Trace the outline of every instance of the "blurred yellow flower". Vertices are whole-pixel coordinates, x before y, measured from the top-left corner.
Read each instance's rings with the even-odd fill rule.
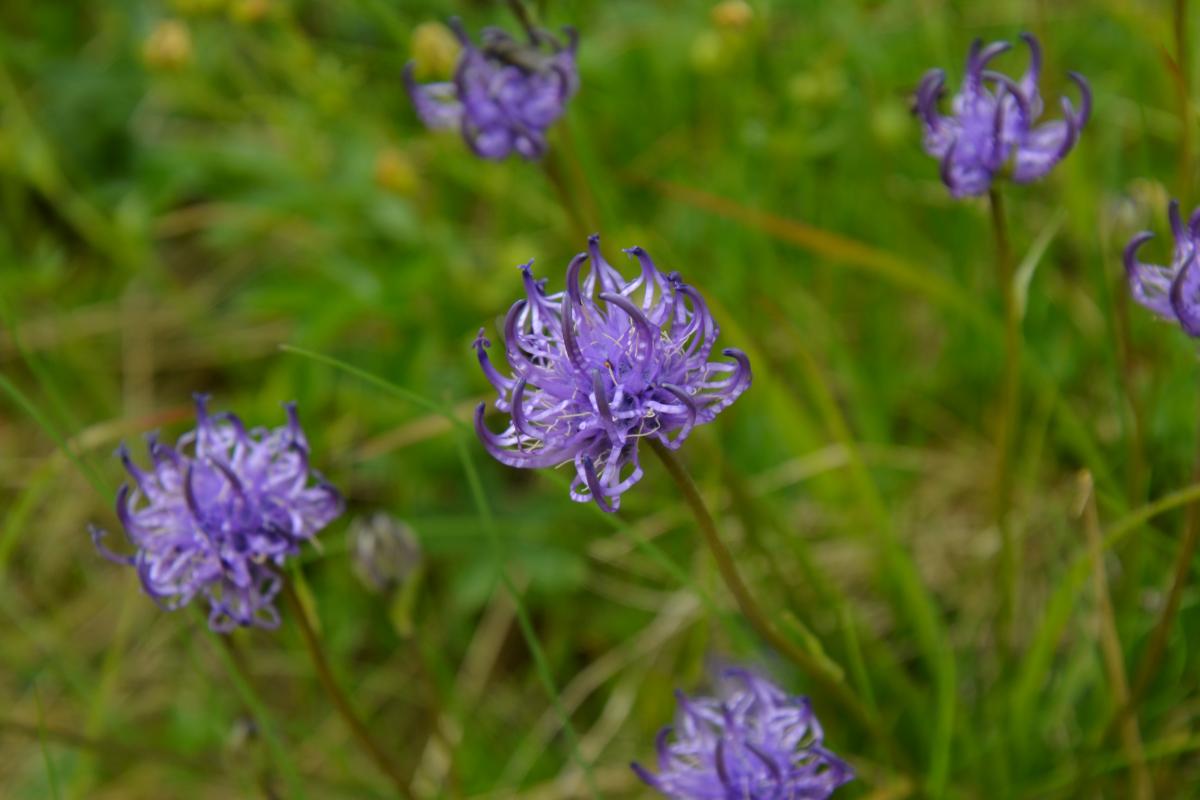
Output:
[[[271,0],[234,0],[229,9],[230,16],[233,21],[243,24],[254,24],[266,18],[272,10]]]
[[[415,67],[415,75],[419,80],[443,79],[451,76],[458,61],[461,47],[453,32],[446,26],[437,22],[427,22],[419,25],[414,29],[411,40],[411,52]]]
[[[805,105],[834,103],[844,96],[848,88],[846,78],[843,72],[835,67],[827,65],[822,65],[791,77],[786,86],[787,94],[794,102]]]
[[[172,9],[181,14],[186,15],[201,15],[214,13],[223,10],[229,0],[171,0],[170,5]]]
[[[712,8],[711,13],[712,22],[716,27],[726,29],[744,29],[751,23],[754,13],[752,7],[744,0],[724,0]]]
[[[179,20],[169,19],[158,23],[143,43],[142,54],[145,63],[152,68],[167,70],[179,69],[190,63],[192,52],[192,43],[189,29],[185,23]]]
[[[706,74],[718,73],[729,62],[729,53],[721,36],[712,30],[704,30],[697,34],[692,42],[690,50],[690,58],[693,68],[698,72]]]
[[[374,180],[377,186],[392,193],[403,196],[412,196],[418,187],[418,173],[412,160],[405,152],[393,147],[384,147],[377,155],[374,167]]]

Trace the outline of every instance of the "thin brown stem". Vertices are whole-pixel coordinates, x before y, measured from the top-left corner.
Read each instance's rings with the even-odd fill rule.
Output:
[[[539,39],[538,27],[536,19],[533,12],[520,0],[505,0],[506,4],[517,19],[520,24],[532,41],[537,42]]]
[[[1117,355],[1120,368],[1120,379],[1129,409],[1131,424],[1129,442],[1129,470],[1127,480],[1129,502],[1134,506],[1144,501],[1146,480],[1145,433],[1145,427],[1143,411],[1135,389],[1136,356],[1133,347],[1129,311],[1130,300],[1126,288],[1125,276],[1123,274],[1113,282],[1117,289],[1114,309]]]
[[[551,146],[543,160],[543,168],[549,182],[557,195],[562,206],[566,210],[573,229],[573,235],[579,240],[585,239],[595,231],[574,194],[567,175],[564,158],[557,147]]]
[[[1000,607],[997,623],[997,639],[1004,653],[1010,649],[1019,579],[1019,555],[1011,520],[1014,448],[1020,400],[1021,322],[1011,249],[1008,238],[1003,198],[999,190],[993,187],[989,192],[989,202],[995,239],[997,279],[1003,300],[1004,320],[1004,363],[1002,377],[1001,402],[995,442],[996,456],[994,483],[994,517],[1001,538],[1000,567],[998,571]]]
[[[1193,174],[1192,153],[1191,70],[1189,37],[1188,32],[1188,0],[1174,0],[1173,24],[1175,39],[1175,57],[1179,95],[1181,127],[1179,153],[1179,177],[1180,183],[1179,196],[1185,207],[1190,207]]]
[[[694,481],[670,449],[651,436],[647,441],[681,492],[695,519],[706,544],[713,556],[723,582],[733,596],[742,614],[765,641],[790,660],[827,692],[830,697],[843,706],[870,733],[881,740],[891,753],[897,752],[895,745],[876,720],[852,692],[817,659],[782,635],[757,604],[738,571],[732,556],[719,536],[716,525]]]
[[[285,576],[281,576],[285,600],[296,621],[320,681],[339,714],[363,750],[383,773],[387,775],[401,796],[410,800],[414,797],[407,779],[399,771],[394,762],[374,739],[356,712],[335,678],[320,641],[309,619],[306,611],[290,580]]]

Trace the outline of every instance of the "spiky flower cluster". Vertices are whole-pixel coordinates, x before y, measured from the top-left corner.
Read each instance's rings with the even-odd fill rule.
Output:
[[[679,691],[677,725],[661,730],[657,742],[659,770],[656,775],[635,762],[632,767],[649,786],[674,800],[823,800],[854,777],[852,768],[823,746],[823,732],[807,699],[792,696],[764,678],[739,668],[723,673],[719,697],[690,698]]]
[[[1031,34],[1021,34],[1030,50],[1030,66],[1019,82],[1006,75],[987,69],[990,60],[1012,48],[1009,42],[996,42],[984,48],[978,39],[971,46],[962,87],[952,102],[953,116],[942,116],[937,108],[944,91],[946,75],[942,69],[933,69],[923,77],[917,92],[915,110],[923,122],[925,150],[941,162],[941,178],[955,198],[986,193],[999,172],[1011,164],[1011,179],[1022,184],[1045,176],[1072,149],[1090,114],[1091,96],[1087,82],[1078,73],[1068,73],[1081,92],[1081,109],[1076,112],[1069,98],[1061,98],[1063,119],[1035,125],[1044,108],[1037,84],[1041,66],[1041,52],[1038,42]]]
[[[514,152],[527,159],[538,159],[546,150],[546,129],[564,114],[566,103],[579,87],[574,54],[578,38],[568,28],[566,44],[543,30],[530,29],[528,44],[519,42],[495,27],[482,30],[480,47],[473,45],[458,19],[450,22],[463,47],[453,81],[417,84],[411,63],[404,70],[405,83],[419,117],[430,129],[458,129],[469,147],[481,158],[500,161]]]
[[[1197,264],[1197,252],[1200,245],[1200,207],[1195,210],[1185,226],[1181,216],[1178,202],[1173,200],[1169,206],[1169,219],[1174,239],[1174,245],[1171,263],[1167,266],[1145,264],[1138,260],[1137,254],[1142,245],[1154,236],[1149,232],[1138,233],[1127,245],[1124,252],[1124,263],[1132,295],[1136,301],[1164,319],[1178,323],[1189,336],[1200,337],[1200,269]]]
[[[239,626],[275,627],[280,620],[272,602],[282,585],[276,568],[343,511],[340,494],[309,467],[309,448],[292,403],[287,406],[288,425],[272,430],[257,428],[249,431],[234,414],[209,415],[206,396],[196,395],[197,425],[172,447],[152,437],[148,445],[153,467],[147,472],[136,466],[124,445],[118,453],[134,482],[120,487],[115,510],[137,553],[128,556],[115,554],[102,544],[104,532],[93,527],[92,536],[101,552],[114,561],[135,567],[146,593],[167,609],[179,609],[200,593],[210,602],[209,625],[214,631],[227,632]]]
[[[573,462],[575,471],[569,495],[578,502],[595,501],[605,512],[618,509],[621,494],[643,477],[637,451],[640,439],[652,436],[670,449],[678,448],[696,425],[710,422],[751,384],[751,369],[746,355],[737,349],[723,350],[730,362],[708,361],[719,330],[700,294],[675,272],[664,275],[640,246],[624,251],[640,263],[641,275],[628,282],[600,253],[598,236],[591,236],[587,252],[578,254],[567,267],[565,292],[546,294],[545,280],[534,280],[530,263],[521,267],[527,297],[513,304],[504,323],[505,352],[513,377],[500,375],[486,354],[490,343],[481,329],[474,345],[484,373],[499,394],[495,406],[512,417],[509,426],[497,436],[484,425],[485,403],[476,408],[476,430],[486,449],[500,462],[514,467],[538,468]],[[589,275],[581,280],[582,267],[590,262]]]

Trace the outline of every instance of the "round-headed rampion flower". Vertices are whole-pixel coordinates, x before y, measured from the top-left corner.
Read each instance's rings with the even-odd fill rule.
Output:
[[[458,20],[450,21],[462,45],[462,53],[452,81],[417,84],[411,63],[405,68],[404,79],[418,116],[430,129],[458,129],[469,146],[481,159],[500,160],[515,152],[527,159],[538,159],[546,150],[546,129],[564,114],[566,103],[579,87],[575,58],[577,38],[573,30],[566,29],[566,44],[543,30],[530,30],[529,43],[520,43],[498,28],[483,29],[479,48],[472,43]]]
[[[587,253],[579,253],[567,266],[566,291],[547,295],[544,280],[534,280],[530,263],[521,267],[527,298],[514,303],[504,323],[504,344],[513,377],[502,376],[492,365],[485,350],[491,345],[481,329],[474,343],[484,374],[500,395],[495,406],[512,417],[509,425],[499,436],[484,426],[484,402],[476,410],[476,430],[486,449],[499,461],[512,467],[541,468],[573,461],[575,472],[569,495],[578,502],[595,501],[604,511],[616,511],[621,494],[642,478],[637,445],[643,437],[654,437],[668,448],[678,448],[696,425],[710,422],[751,384],[751,371],[747,356],[737,349],[723,350],[730,362],[708,361],[719,330],[700,294],[673,272],[664,276],[640,246],[624,251],[640,262],[641,274],[629,282],[601,256],[598,236],[591,236]],[[583,265],[590,261],[589,275],[581,281]]]
[[[1011,164],[1011,178],[1018,183],[1033,182],[1046,174],[1070,152],[1090,115],[1091,95],[1087,82],[1076,72],[1067,73],[1081,92],[1081,109],[1077,112],[1067,97],[1061,99],[1064,119],[1034,125],[1044,110],[1037,84],[1041,65],[1041,52],[1037,40],[1030,34],[1020,35],[1030,49],[1030,65],[1019,83],[1006,75],[987,69],[989,61],[1012,47],[1005,41],[984,47],[979,39],[971,45],[962,86],[952,102],[953,116],[942,116],[938,109],[946,78],[944,71],[936,68],[925,74],[916,93],[915,110],[923,122],[925,151],[941,161],[941,178],[954,197],[979,195],[988,191],[996,175]]]
[[[1189,336],[1200,337],[1200,268],[1197,264],[1197,252],[1200,247],[1200,207],[1193,212],[1186,226],[1181,217],[1178,202],[1173,200],[1169,206],[1169,218],[1174,240],[1172,259],[1169,266],[1145,264],[1138,260],[1137,253],[1143,244],[1154,236],[1149,232],[1142,232],[1133,237],[1124,250],[1124,263],[1132,295],[1136,301],[1162,318],[1179,323]]]
[[[286,406],[289,423],[282,428],[248,430],[234,414],[209,415],[206,396],[196,395],[197,427],[180,438],[174,448],[150,437],[148,449],[154,466],[147,472],[136,466],[123,444],[118,453],[134,482],[120,487],[115,511],[137,552],[129,556],[113,553],[101,542],[105,532],[93,527],[92,535],[101,553],[115,562],[135,566],[146,593],[169,611],[184,606],[200,593],[210,602],[209,625],[214,631],[227,632],[238,626],[276,627],[280,619],[272,603],[282,584],[277,568],[344,510],[340,494],[309,467],[309,448],[292,403]]]
[[[656,775],[635,762],[632,768],[647,784],[672,800],[825,800],[839,787],[853,779],[853,769],[823,746],[823,732],[806,698],[791,696],[769,681],[744,670],[734,669],[724,672],[719,698],[689,698],[679,691],[676,727],[663,728],[657,739],[659,770]]]

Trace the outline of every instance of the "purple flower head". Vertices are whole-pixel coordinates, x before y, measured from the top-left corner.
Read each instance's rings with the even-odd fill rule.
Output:
[[[481,329],[474,345],[485,375],[498,392],[496,408],[511,415],[510,425],[498,436],[484,425],[484,402],[476,410],[476,430],[486,449],[499,461],[512,467],[541,468],[573,461],[575,472],[569,495],[578,502],[595,501],[605,512],[618,509],[621,494],[643,477],[638,458],[638,440],[651,436],[672,449],[679,447],[695,425],[710,422],[751,385],[749,359],[740,350],[724,349],[729,362],[708,360],[719,331],[701,295],[675,272],[664,275],[640,246],[624,251],[640,263],[641,275],[628,282],[600,253],[598,236],[591,236],[587,253],[579,253],[567,267],[565,292],[546,294],[545,280],[534,280],[530,263],[521,267],[527,296],[510,307],[504,326],[505,351],[513,377],[498,374],[486,354],[490,343]],[[590,262],[588,276],[580,281],[584,263]]]
[[[1041,49],[1036,39],[1027,33],[1020,36],[1030,49],[1030,65],[1020,81],[986,68],[991,60],[1012,48],[1008,42],[997,42],[984,47],[979,39],[972,44],[961,89],[951,102],[953,116],[942,116],[938,109],[947,77],[941,69],[930,70],[921,81],[916,94],[915,111],[923,122],[925,151],[941,161],[941,178],[954,197],[985,194],[996,175],[1009,166],[1012,179],[1019,183],[1033,182],[1048,173],[1073,147],[1091,112],[1091,90],[1082,76],[1074,72],[1067,73],[1081,92],[1081,108],[1077,113],[1068,97],[1061,98],[1063,119],[1035,125],[1044,108],[1037,84],[1041,66]]]
[[[129,556],[113,553],[101,541],[106,532],[92,527],[92,535],[100,552],[111,560],[135,567],[146,592],[168,611],[182,607],[200,593],[210,602],[209,625],[214,631],[227,632],[238,626],[276,627],[280,619],[272,603],[281,585],[277,568],[344,510],[338,492],[310,469],[308,444],[298,421],[294,404],[287,405],[288,425],[273,430],[249,429],[232,413],[209,415],[206,395],[196,395],[197,427],[180,438],[174,448],[150,437],[148,450],[154,466],[147,472],[136,466],[123,444],[118,453],[134,482],[120,487],[115,511],[137,552]]]
[[[458,129],[476,155],[489,160],[503,160],[514,151],[526,159],[537,159],[546,151],[546,130],[564,113],[566,104],[578,87],[575,53],[578,37],[568,28],[566,44],[545,31],[531,29],[528,43],[520,43],[499,29],[484,28],[479,48],[471,42],[458,19],[450,22],[463,47],[453,81],[417,84],[411,63],[405,68],[404,79],[419,118],[430,129]]]
[[[1181,215],[1178,202],[1173,200],[1169,206],[1169,218],[1174,240],[1172,259],[1169,266],[1145,264],[1138,260],[1137,253],[1143,244],[1154,236],[1149,232],[1138,233],[1127,245],[1124,252],[1124,262],[1132,294],[1135,300],[1162,318],[1179,323],[1189,336],[1200,337],[1200,271],[1197,264],[1197,251],[1200,246],[1200,208],[1194,210],[1185,228]]]
[[[678,691],[677,726],[663,729],[657,739],[659,770],[656,775],[635,762],[632,767],[642,780],[664,795],[675,800],[824,800],[855,776],[851,767],[823,746],[823,732],[806,698],[791,696],[766,679],[737,668],[723,673],[719,697],[690,698]]]

